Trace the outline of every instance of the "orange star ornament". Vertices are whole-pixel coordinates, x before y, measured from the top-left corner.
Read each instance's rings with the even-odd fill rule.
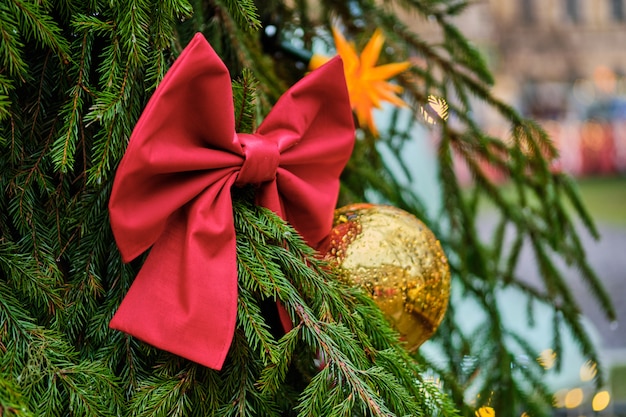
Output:
[[[367,126],[372,133],[377,136],[378,132],[372,114],[373,108],[381,108],[381,101],[387,101],[399,107],[405,107],[406,103],[396,95],[402,92],[402,87],[386,81],[406,70],[411,64],[407,61],[376,66],[385,39],[381,31],[377,29],[368,42],[359,56],[353,44],[347,41],[338,30],[333,29],[333,33],[337,51],[344,63],[344,69],[351,105],[356,114],[361,127]],[[313,69],[321,65],[325,59],[312,59],[309,66]]]

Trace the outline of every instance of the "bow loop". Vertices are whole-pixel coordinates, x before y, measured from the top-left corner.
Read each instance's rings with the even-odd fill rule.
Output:
[[[239,139],[242,145],[245,157],[243,164],[237,178],[236,185],[241,186],[247,184],[257,184],[269,181],[275,179],[280,157],[279,151],[277,143],[270,139],[251,134],[239,134]]]
[[[232,340],[237,318],[237,276],[236,241],[232,209],[231,186],[257,183],[257,203],[269,208],[292,224],[307,241],[314,244],[330,231],[339,188],[339,174],[350,156],[354,140],[354,127],[341,61],[336,58],[306,76],[286,93],[254,134],[236,134],[235,129],[230,75],[226,67],[201,34],[197,34],[169,70],[148,103],[131,136],[130,143],[117,171],[109,203],[112,230],[124,261],[129,261],[151,247],[150,253],[110,323],[110,327],[126,332],[152,345],[215,369],[221,369]]]

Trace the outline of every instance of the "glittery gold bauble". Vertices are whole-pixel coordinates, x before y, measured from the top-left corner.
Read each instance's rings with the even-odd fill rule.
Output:
[[[385,314],[393,327],[398,331],[405,342],[408,350],[415,350],[434,333],[442,320],[448,304],[450,285],[450,274],[447,260],[439,242],[431,231],[419,220],[408,212],[390,206],[367,204],[354,204],[335,210],[334,226],[323,250],[327,259],[338,264],[349,280],[365,289]]]

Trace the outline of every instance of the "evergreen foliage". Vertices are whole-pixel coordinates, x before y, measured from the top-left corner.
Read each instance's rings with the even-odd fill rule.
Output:
[[[535,301],[553,307],[554,349],[559,353],[561,324],[572,332],[585,355],[597,362],[596,353],[580,322],[580,312],[558,265],[559,259],[579,269],[609,319],[615,318],[610,301],[585,257],[577,229],[580,222],[593,234],[597,234],[568,177],[551,168],[557,151],[541,128],[489,94],[492,77],[482,57],[449,20],[469,4],[462,0],[332,1],[306,2],[193,0],[63,1],[2,0],[0,8],[0,274],[0,414],[11,416],[121,415],[136,416],[276,416],[283,415],[320,416],[457,415],[475,415],[465,395],[470,386],[500,415],[545,415],[551,401],[539,364],[518,362],[517,350],[532,358],[538,356],[522,337],[504,326],[495,293],[510,286],[528,296],[530,321]],[[147,101],[179,52],[196,31],[204,34],[234,74],[237,130],[250,132],[284,90],[304,72],[285,55],[267,53],[261,46],[260,30],[267,21],[280,24],[283,35],[311,49],[314,36],[321,41],[336,22],[360,44],[379,26],[389,41],[383,60],[394,61],[417,55],[424,63],[399,80],[414,113],[445,102],[449,118],[437,119],[441,211],[435,214],[426,211],[424,201],[395,174],[397,165],[409,173],[401,152],[417,119],[397,122],[377,138],[361,130],[353,156],[342,178],[342,202],[363,201],[372,195],[416,214],[439,236],[450,260],[456,291],[476,301],[486,313],[478,334],[466,334],[455,318],[453,305],[433,342],[440,344],[448,360],[444,365],[405,352],[368,296],[344,282],[305,245],[295,231],[269,211],[251,205],[252,190],[241,190],[234,196],[239,268],[239,297],[237,331],[224,370],[216,372],[158,350],[107,327],[142,262],[122,264],[108,224],[107,203],[114,174],[132,130]],[[510,137],[503,141],[482,131],[470,113],[476,99],[496,110],[510,124]],[[520,251],[525,242],[533,247],[543,282],[542,288],[531,287],[515,274]],[[501,217],[493,235],[488,241],[478,235],[476,221],[480,201],[491,200]],[[427,41],[398,18],[398,9],[409,13],[412,19],[429,18],[442,28],[438,42]],[[295,322],[293,331],[279,335],[268,319],[268,306],[279,300]],[[485,174],[483,160],[508,177],[516,193],[510,198]],[[476,186],[469,191],[459,183],[454,166],[458,157],[470,168]],[[427,370],[442,378],[441,386],[423,379]],[[380,148],[390,149],[392,157],[382,159]],[[469,366],[463,361],[469,357],[477,359]],[[513,245],[504,243],[512,234]]]

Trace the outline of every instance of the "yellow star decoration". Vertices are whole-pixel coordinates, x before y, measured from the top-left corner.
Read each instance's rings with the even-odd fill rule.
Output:
[[[377,136],[378,132],[372,114],[373,108],[381,108],[381,101],[387,101],[399,107],[405,107],[406,103],[395,94],[402,93],[402,87],[392,84],[387,80],[406,70],[411,65],[408,61],[376,66],[384,41],[384,36],[380,30],[376,30],[364,48],[359,57],[353,44],[347,41],[338,30],[333,29],[333,33],[337,51],[343,61],[345,74],[351,105],[356,114],[360,126],[367,126],[372,133]],[[308,64],[312,69],[322,65],[319,59]]]

